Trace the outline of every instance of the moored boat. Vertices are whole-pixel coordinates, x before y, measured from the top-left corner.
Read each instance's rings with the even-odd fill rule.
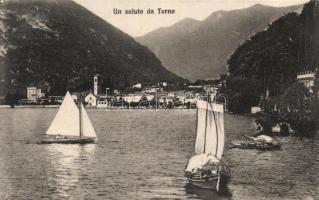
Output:
[[[263,135],[261,135],[256,137],[246,136],[247,140],[233,141],[232,142],[230,146],[232,148],[248,149],[267,150],[272,150],[279,149],[281,148],[281,144],[276,140],[272,138],[269,136]]]
[[[54,119],[51,124],[46,133],[46,137],[42,139],[40,143],[43,144],[59,143],[62,144],[81,144],[92,143],[96,142],[98,138],[90,120],[84,107],[81,101],[79,101],[79,108],[78,108],[69,92],[67,92],[61,105]]]

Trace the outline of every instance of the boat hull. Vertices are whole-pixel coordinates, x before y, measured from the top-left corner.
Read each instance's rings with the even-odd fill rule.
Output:
[[[41,144],[55,144],[53,143],[60,144],[85,144],[94,143],[96,142],[98,138],[45,138],[40,141]]]
[[[265,144],[253,142],[243,142],[233,141],[231,145],[230,146],[231,148],[248,149],[266,150],[277,150],[281,149],[281,147],[280,143],[276,142],[268,144],[266,142]]]
[[[190,185],[200,188],[204,189],[213,190],[219,192],[223,192],[227,191],[227,183],[229,179],[229,177],[228,175],[220,174],[221,175],[208,179],[197,179],[187,178]]]
[[[200,179],[202,180],[196,180],[189,178],[188,179],[189,183],[194,186],[206,189],[219,190],[219,188],[217,188],[218,176],[215,177],[217,178],[212,178],[208,180]]]

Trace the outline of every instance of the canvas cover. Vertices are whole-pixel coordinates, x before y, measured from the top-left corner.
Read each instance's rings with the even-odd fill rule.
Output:
[[[205,165],[210,165],[208,164],[214,165],[218,165],[220,161],[214,156],[210,154],[204,154],[205,153],[201,154],[195,155],[191,158],[190,158],[187,166],[185,170],[185,172],[196,172],[197,170],[201,170],[203,169]]]

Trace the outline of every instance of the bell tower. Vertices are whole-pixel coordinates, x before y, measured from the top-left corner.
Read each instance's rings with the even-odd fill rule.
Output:
[[[93,85],[94,91],[93,89],[93,93],[96,97],[98,95],[100,90],[100,85],[99,87],[100,83],[100,75],[99,74],[95,74],[94,76]]]

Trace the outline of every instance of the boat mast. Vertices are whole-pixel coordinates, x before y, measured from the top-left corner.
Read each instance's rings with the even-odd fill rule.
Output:
[[[206,153],[206,147],[207,133],[207,125],[208,121],[207,123],[208,119],[208,106],[210,99],[210,94],[208,90],[207,97],[207,101],[206,112],[205,125],[205,129],[204,144],[204,153]]]
[[[82,135],[82,104],[81,106],[82,102],[82,96],[80,93],[79,98],[79,103],[78,101],[79,110],[79,136],[81,139]]]

